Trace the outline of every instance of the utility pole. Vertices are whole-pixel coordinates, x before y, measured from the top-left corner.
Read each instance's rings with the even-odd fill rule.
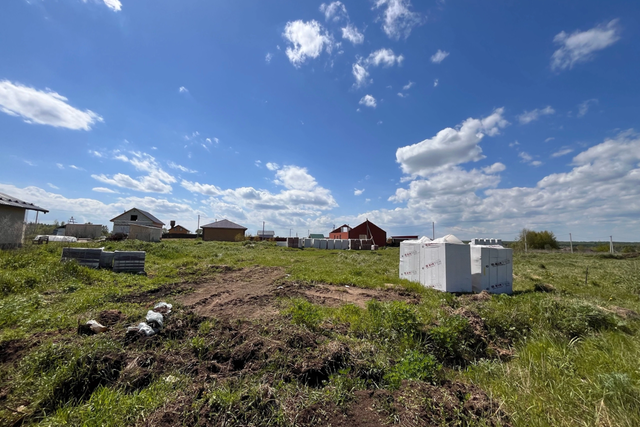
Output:
[[[613,244],[612,240],[612,236],[610,236],[610,253],[613,254],[614,252]]]
[[[200,215],[198,215],[198,225],[197,229],[200,229]]]
[[[525,248],[525,252],[526,254],[528,250],[527,245],[527,234],[525,229],[524,234],[524,240]]]
[[[432,222],[432,240],[435,240],[435,222]]]
[[[289,237],[291,237],[292,231],[292,229],[290,229]]]
[[[572,238],[571,232],[570,234],[570,243],[571,253],[573,253]]]
[[[263,221],[263,228],[262,232],[263,231],[262,235],[262,239],[260,240],[264,239],[265,223],[265,221]]]

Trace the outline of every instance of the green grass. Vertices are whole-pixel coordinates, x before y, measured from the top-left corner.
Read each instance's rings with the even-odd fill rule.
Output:
[[[119,309],[129,324],[141,320],[149,307],[145,304],[123,302],[128,294],[149,291],[170,283],[200,283],[220,273],[221,264],[237,268],[259,265],[283,267],[291,281],[379,288],[395,283],[420,296],[420,304],[371,301],[364,308],[349,304],[338,307],[318,306],[302,298],[281,300],[281,321],[260,332],[265,340],[275,340],[280,333],[312,334],[318,347],[297,350],[295,354],[282,350],[265,353],[266,365],[250,375],[205,384],[191,408],[191,422],[196,422],[201,410],[213,424],[295,426],[296,414],[313,405],[349,408],[358,389],[402,391],[409,381],[444,387],[450,381],[472,383],[489,393],[515,426],[640,426],[640,319],[640,258],[620,259],[595,255],[556,253],[515,254],[514,264],[514,296],[496,295],[487,300],[441,293],[398,279],[398,249],[363,252],[288,249],[266,242],[221,243],[194,241],[170,241],[157,244],[129,241],[104,243],[106,250],[146,250],[148,276],[121,274],[60,262],[61,246],[53,244],[0,252],[0,346],[19,340],[35,344],[14,364],[0,364],[0,383],[9,385],[0,410],[0,424],[14,422],[26,413],[26,425],[133,425],[147,419],[157,409],[193,392],[194,369],[171,365],[166,372],[155,373],[146,385],[129,391],[119,380],[130,358],[151,353],[179,359],[192,357],[204,367],[220,352],[234,350],[234,341],[214,338],[224,326],[223,319],[198,320],[183,312],[183,322],[197,322],[192,335],[169,337],[151,347],[128,348],[112,334],[81,338],[75,334],[76,325],[107,309]],[[304,375],[291,380],[291,372],[310,363],[323,363],[318,384],[305,382]],[[490,419],[459,412],[460,425],[491,425]],[[438,425],[447,417],[430,420]]]

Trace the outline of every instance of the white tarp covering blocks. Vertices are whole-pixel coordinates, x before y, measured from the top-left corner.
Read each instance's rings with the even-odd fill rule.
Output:
[[[432,241],[426,237],[416,240],[401,241],[400,252],[400,277],[419,283],[425,286],[446,292],[455,292],[468,293],[472,292],[471,279],[470,246],[464,244],[454,236],[450,235]]]
[[[471,244],[471,262],[472,288],[474,292],[505,293],[511,294],[513,290],[513,249],[505,248],[499,245],[478,245]]]

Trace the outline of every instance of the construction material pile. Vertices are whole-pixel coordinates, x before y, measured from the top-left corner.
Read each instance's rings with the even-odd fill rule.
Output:
[[[97,269],[100,268],[110,269],[116,272],[145,273],[145,264],[146,252],[142,251],[114,251],[116,252],[105,251],[101,248],[63,248],[61,261],[76,260],[79,265]]]
[[[498,240],[494,239],[474,239],[470,245],[465,244],[453,235],[448,235],[434,240],[424,237],[420,239],[403,241],[400,245],[400,266],[399,271],[400,277],[415,282],[420,283],[424,286],[446,292],[466,293],[486,291],[492,293],[512,293],[512,250],[497,244]],[[494,243],[489,246],[483,243]]]

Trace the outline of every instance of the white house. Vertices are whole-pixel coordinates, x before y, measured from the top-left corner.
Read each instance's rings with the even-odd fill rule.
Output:
[[[0,249],[11,249],[21,247],[23,243],[25,230],[25,218],[27,209],[39,212],[48,213],[48,210],[42,208],[9,195],[0,192]]]
[[[121,233],[130,234],[130,225],[137,225],[157,228],[161,230],[165,224],[148,212],[135,208],[134,208],[110,220],[110,221],[114,223],[113,229],[113,233]]]

